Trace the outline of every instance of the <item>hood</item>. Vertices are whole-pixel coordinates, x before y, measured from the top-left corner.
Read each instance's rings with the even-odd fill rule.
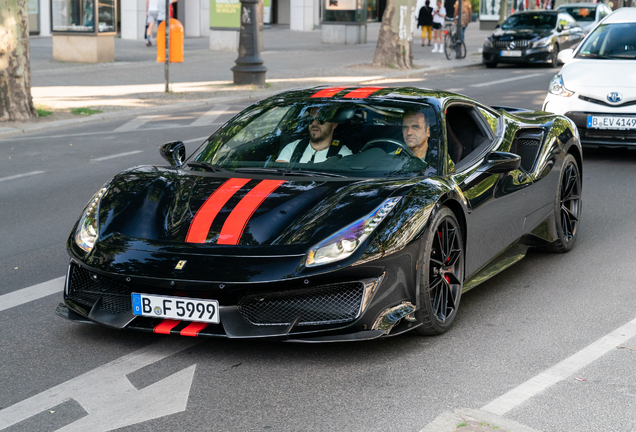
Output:
[[[583,96],[605,102],[609,93],[616,92],[622,94],[622,100],[616,105],[623,105],[630,102],[636,101],[636,60],[575,59],[570,60],[562,69],[561,73],[565,87],[570,90],[578,93]],[[608,74],[608,70],[612,70],[612,79],[598,79]],[[631,111],[633,106],[624,108]]]
[[[538,39],[550,36],[554,30],[546,29],[514,29],[506,30],[499,28],[494,31],[492,35],[493,40],[504,40],[502,41],[511,40],[527,40]]]
[[[107,193],[102,197],[99,215],[100,238],[105,239],[111,236],[145,240],[157,244],[190,244],[195,247],[262,246],[308,246],[322,240],[343,227],[370,213],[387,198],[416,181],[327,179],[303,177],[221,176],[217,174],[194,172],[158,167],[140,167],[120,174],[113,180]]]

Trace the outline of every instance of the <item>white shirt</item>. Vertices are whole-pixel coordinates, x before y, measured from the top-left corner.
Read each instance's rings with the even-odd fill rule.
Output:
[[[312,146],[308,145],[299,161],[301,163],[305,163],[309,162],[313,154],[314,157],[313,163],[317,163],[324,162],[327,158],[329,147],[319,151],[314,150]],[[281,160],[286,162],[290,161],[296,147],[301,140],[297,140],[284,147],[276,160]],[[352,154],[351,150],[344,146],[338,152],[339,155],[346,156]]]
[[[433,12],[438,12],[438,14],[433,14],[433,22],[436,23],[441,24],[443,25],[445,21],[445,17],[447,13],[445,7],[442,6],[439,10],[436,6],[433,8]],[[439,16],[442,15],[444,16]]]

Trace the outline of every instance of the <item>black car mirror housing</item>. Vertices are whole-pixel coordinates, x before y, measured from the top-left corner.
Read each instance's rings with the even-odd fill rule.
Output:
[[[490,174],[508,173],[519,168],[521,161],[521,157],[515,154],[506,152],[491,152],[484,158],[484,167],[483,171]]]
[[[163,144],[160,148],[160,153],[163,158],[171,164],[171,166],[178,167],[182,166],[185,160],[186,156],[186,151],[184,143],[181,141],[176,141]]]

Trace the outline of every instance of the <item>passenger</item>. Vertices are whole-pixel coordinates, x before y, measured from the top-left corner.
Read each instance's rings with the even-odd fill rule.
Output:
[[[333,140],[333,133],[338,124],[325,121],[319,117],[320,109],[316,107],[311,109],[309,113],[312,119],[308,127],[309,135],[309,139],[299,139],[285,146],[275,162],[323,163],[329,157],[337,155],[346,156],[352,154],[351,150],[345,146],[340,146],[339,140]]]
[[[403,120],[402,129],[404,141],[412,151],[416,157],[425,160],[428,148],[428,142],[430,135],[430,127],[426,121],[425,115],[420,112],[419,112],[405,116]]]

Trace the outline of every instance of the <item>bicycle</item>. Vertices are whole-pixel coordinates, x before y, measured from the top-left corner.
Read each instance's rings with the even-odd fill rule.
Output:
[[[444,29],[444,52],[447,59],[451,60],[455,58],[462,59],[466,57],[466,47],[461,34],[461,29],[458,30],[455,18],[447,18]]]

